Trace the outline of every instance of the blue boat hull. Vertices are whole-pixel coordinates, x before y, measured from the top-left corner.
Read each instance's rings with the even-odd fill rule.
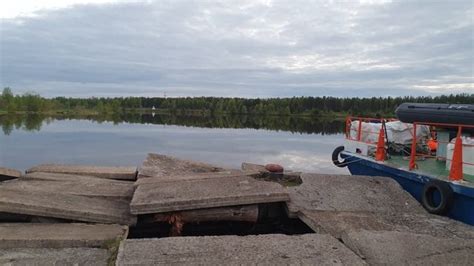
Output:
[[[429,176],[397,168],[353,155],[347,152],[341,152],[340,156],[344,159],[349,170],[352,175],[358,175],[381,176],[389,177],[395,180],[418,201],[421,202],[423,188],[425,184],[434,178]],[[456,183],[448,182],[453,190],[454,194],[453,205],[446,216],[474,226],[474,188],[466,186]]]

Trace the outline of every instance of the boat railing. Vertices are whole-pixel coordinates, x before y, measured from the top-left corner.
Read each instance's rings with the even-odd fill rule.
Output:
[[[354,117],[350,116],[346,118],[345,133],[346,139],[365,143],[371,145],[376,145],[378,141],[371,141],[362,139],[363,134],[370,135],[375,135],[377,136],[381,133],[377,131],[377,132],[369,130],[363,130],[363,123],[380,123],[383,125],[385,122],[396,121],[396,119],[388,118],[390,119],[384,118],[378,118],[358,117]],[[352,122],[358,122],[357,129],[352,129]],[[351,136],[351,132],[356,132],[356,136],[355,138]],[[365,139],[370,139],[369,137]]]
[[[417,122],[413,122],[413,136],[415,136],[417,128],[420,125],[430,126],[432,128],[448,128],[452,130],[456,130],[456,136],[454,139],[454,149],[451,157],[445,156],[434,155],[430,153],[417,152],[417,148],[418,142],[417,137],[414,137],[412,140],[409,164],[409,170],[418,169],[417,158],[421,157],[428,158],[435,158],[438,160],[444,160],[450,162],[449,177],[448,175],[449,180],[456,181],[462,180],[464,176],[463,166],[474,166],[473,162],[467,162],[463,160],[463,151],[464,147],[474,147],[474,145],[466,143],[463,143],[462,138],[464,129],[474,129],[474,125],[459,124],[439,123]],[[436,139],[437,147],[441,144],[451,144],[452,140],[443,141]]]
[[[467,162],[463,160],[463,147],[474,147],[472,144],[462,143],[463,130],[474,129],[474,125],[437,123],[416,122],[410,124],[414,127],[409,127],[412,138],[409,155],[408,169],[411,170],[419,169],[417,161],[421,159],[432,158],[439,160],[448,161],[450,164],[449,174],[448,178],[453,181],[462,180],[464,176],[463,170],[463,166],[474,166],[473,162]],[[384,161],[386,157],[388,146],[386,142],[387,136],[385,122],[398,121],[397,119],[393,119],[361,117],[354,117],[350,116],[346,118],[345,136],[347,140],[364,143],[369,146],[376,147],[374,157],[376,161]],[[435,128],[448,128],[457,132],[454,144],[453,153],[451,157],[445,156],[440,156],[432,153],[433,147],[429,147],[430,143],[425,140],[421,140],[417,133],[417,126],[428,126],[432,130],[429,132],[436,132]],[[364,129],[363,123],[381,123],[380,130],[376,131]],[[436,147],[442,144],[445,145],[452,143],[452,140],[443,141],[436,139],[436,135],[432,133],[430,141],[435,143]],[[352,123],[357,120],[359,123]],[[419,149],[420,145],[424,149]]]

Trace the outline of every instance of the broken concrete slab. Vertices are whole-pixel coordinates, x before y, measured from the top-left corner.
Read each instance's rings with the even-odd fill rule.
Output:
[[[64,223],[54,224],[17,223],[16,223],[0,224],[0,249],[23,248],[61,248],[84,247],[103,247],[114,241],[119,241],[126,238],[128,230],[127,226],[99,224]]]
[[[117,259],[117,265],[129,265],[182,264],[217,265],[240,265],[251,264],[280,265],[284,264],[313,265],[318,264],[327,265],[331,264],[352,265],[366,265],[361,259],[337,240],[329,235],[312,234],[298,236],[278,235],[232,236],[179,237],[155,239],[138,239],[122,241]]]
[[[436,237],[429,235],[410,232],[386,231],[356,231],[347,233],[342,239],[343,243],[372,265],[471,265],[474,260],[474,240],[470,240],[453,237]]]
[[[94,248],[65,248],[61,249],[39,248],[20,248],[18,249],[0,249],[0,265],[13,265],[17,266],[22,265],[94,265],[107,265],[110,260],[111,252],[106,249]]]
[[[200,209],[167,213],[158,213],[153,216],[153,222],[169,222],[173,219],[178,220],[183,223],[195,223],[213,221],[232,221],[247,222],[256,223],[258,219],[259,215],[259,206],[255,204],[253,205],[235,206],[204,209]]]
[[[133,182],[124,180],[105,179],[99,177],[82,175],[68,174],[55,173],[41,172],[33,172],[22,175],[19,179],[24,180],[52,181],[69,182],[82,182],[98,184],[133,184]]]
[[[130,214],[128,203],[127,201],[93,198],[83,196],[64,194],[46,192],[17,190],[8,189],[0,186],[0,212],[57,218],[79,221],[102,223],[113,223],[127,225],[132,225],[136,223],[136,217]]]
[[[14,169],[2,167],[0,167],[0,182],[3,181],[8,180],[15,179],[20,177],[22,173],[19,171]]]
[[[134,185],[130,182],[125,183],[103,182],[95,182],[73,181],[61,181],[29,180],[25,180],[22,178],[3,182],[0,186],[7,189],[26,191],[34,191],[54,193],[62,194],[79,195],[90,197],[106,198],[113,199],[122,199],[124,200],[131,199],[134,191]]]
[[[180,175],[160,176],[145,178],[139,178],[135,183],[135,185],[140,185],[144,184],[164,182],[171,181],[182,181],[191,180],[208,179],[213,178],[211,179],[224,178],[232,177],[245,176],[257,177],[261,174],[258,172],[254,172],[235,170],[227,170],[229,171],[224,171],[204,173],[190,174]]]
[[[312,211],[304,210],[299,213],[298,217],[313,230],[320,233],[328,233],[337,238],[342,238],[343,235],[353,231],[367,230],[370,231],[389,231],[410,232],[430,235],[438,237],[456,237],[468,239],[474,239],[474,231],[472,227],[462,223],[445,217],[432,215],[427,213],[423,214],[415,213],[382,213],[360,212],[320,211]]]
[[[138,174],[138,178],[155,177],[186,175],[201,173],[214,172],[225,171],[225,169],[208,164],[200,162],[191,161],[187,160],[183,160],[169,156],[157,154],[149,153],[146,159],[143,163],[139,170]]]
[[[121,180],[128,180],[132,181],[136,180],[137,171],[137,167],[125,167],[121,166],[119,167],[99,166],[77,165],[48,164],[43,164],[31,168],[26,171],[26,173],[41,172],[57,173],[68,174],[80,175],[93,176],[103,178]]]
[[[144,214],[206,208],[255,204],[259,203],[280,202],[290,200],[286,189],[280,185],[275,183],[256,180],[250,177],[241,176],[222,179],[217,182],[213,179],[190,180],[179,182],[168,182],[152,183],[138,186],[135,192],[130,205],[131,212],[134,214]]]
[[[300,186],[289,188],[289,192],[291,200],[288,204],[289,214],[294,217],[298,211],[305,210],[336,211],[352,211],[375,212],[404,213],[408,212],[413,213],[426,213],[419,203],[405,191],[400,186],[396,181],[386,177],[356,176],[308,174],[303,174],[302,177],[303,182]]]
[[[270,171],[267,170],[264,165],[255,164],[253,163],[243,162],[241,165],[241,169],[245,171],[253,171],[265,173],[269,173]]]
[[[275,164],[262,165],[244,162],[243,162],[240,168],[244,171],[248,171],[252,172],[259,173],[258,175],[254,175],[254,177],[263,180],[275,182],[282,184],[284,186],[294,186],[298,185],[302,183],[301,176],[301,172],[286,171],[276,172],[272,172],[267,169],[267,167],[279,167],[284,168],[279,165]]]

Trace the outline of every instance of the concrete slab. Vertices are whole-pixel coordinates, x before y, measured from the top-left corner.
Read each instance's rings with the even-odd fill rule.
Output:
[[[117,167],[99,166],[77,165],[48,164],[43,164],[31,168],[26,171],[26,173],[39,172],[45,172],[56,173],[69,174],[80,175],[93,176],[103,178],[121,180],[136,180],[137,171],[137,167]]]
[[[25,174],[20,177],[21,180],[32,180],[51,181],[70,182],[68,181],[75,182],[81,182],[103,184],[133,184],[133,181],[106,179],[98,177],[82,175],[66,174],[57,173],[39,172],[33,172],[31,173]]]
[[[152,216],[153,222],[167,222],[179,219],[180,222],[185,223],[198,223],[203,222],[214,221],[236,221],[254,223],[258,222],[259,214],[259,206],[256,204],[252,205],[235,206],[204,209],[200,209],[167,213],[158,213]]]
[[[145,239],[127,240],[122,242],[117,259],[117,265],[142,265],[171,264],[216,265],[254,265],[258,264],[273,265],[291,264],[304,265],[364,265],[363,261],[351,251],[330,235],[309,234],[296,236],[278,235],[232,236],[180,237],[156,239]]]
[[[17,170],[3,167],[0,167],[0,182],[3,181],[17,178],[21,176],[21,172]]]
[[[95,224],[64,223],[54,224],[17,223],[11,224],[8,223],[4,224],[0,224],[0,249],[21,248],[61,248],[84,247],[105,247],[108,243],[125,239],[128,229],[126,226],[115,225]]]
[[[104,182],[100,182],[68,181],[56,181],[34,180],[23,180],[23,178],[3,182],[0,186],[3,188],[24,191],[34,191],[54,193],[62,194],[79,195],[90,197],[116,199],[120,199],[124,200],[131,199],[134,191],[134,186],[132,182],[122,183]]]
[[[274,202],[280,202],[290,200],[286,189],[280,185],[275,183],[256,180],[250,177],[242,176],[240,177],[232,177],[221,179],[217,182],[213,179],[192,180],[179,182],[164,182],[151,184],[141,185],[137,187],[130,205],[131,212],[134,214],[143,214],[195,209],[252,204]]]
[[[225,169],[204,163],[186,160],[183,160],[169,156],[157,154],[150,153],[139,169],[138,178],[151,177],[156,177],[186,175],[190,175],[198,173],[216,172],[221,171],[225,171]]]
[[[301,177],[303,182],[300,186],[289,188],[289,192],[291,200],[288,204],[288,208],[291,215],[295,216],[298,211],[307,210],[334,211],[349,211],[403,213],[425,213],[425,211],[419,203],[400,187],[398,183],[390,178],[382,177],[334,175],[304,174]]]
[[[269,173],[269,172],[265,167],[264,165],[255,164],[246,162],[243,162],[241,165],[241,169],[245,171],[255,171],[265,173]]]
[[[455,237],[467,239],[474,239],[474,227],[465,224],[445,217],[427,214],[409,213],[380,213],[358,212],[322,211],[310,211],[306,210],[299,213],[298,217],[312,229],[316,232],[323,233],[328,233],[337,238],[342,238],[343,235],[354,231],[368,230],[369,231],[389,231],[410,232],[448,238]]]
[[[257,177],[261,174],[258,172],[254,172],[235,170],[227,170],[229,171],[224,171],[204,173],[192,174],[177,175],[155,176],[157,177],[139,178],[135,183],[135,185],[164,182],[171,181],[181,181],[192,180],[207,179],[226,178],[231,177],[246,176]]]
[[[42,265],[108,265],[108,261],[111,254],[107,249],[91,248],[75,248],[53,249],[47,249],[43,248],[35,249],[28,249],[22,248],[20,249],[0,249],[0,265],[13,265],[17,266]]]
[[[372,265],[471,265],[474,260],[474,240],[452,237],[446,238],[409,232],[387,231],[358,231],[349,233],[342,238],[344,244],[350,248]]]
[[[64,194],[35,191],[14,190],[0,187],[0,212],[31,215],[80,221],[102,223],[113,223],[127,225],[132,225],[136,223],[136,217],[131,215],[127,201],[93,198],[83,196]]]

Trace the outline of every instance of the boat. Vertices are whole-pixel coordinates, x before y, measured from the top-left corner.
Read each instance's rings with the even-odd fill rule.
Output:
[[[470,104],[440,104],[418,103],[402,103],[395,111],[396,115],[400,121],[407,123],[421,122],[432,123],[462,124],[466,124],[474,125],[474,105]]]
[[[337,147],[332,154],[332,160],[337,167],[347,167],[352,175],[384,176],[394,179],[424,207],[429,213],[446,216],[458,220],[467,224],[474,225],[474,104],[456,105],[405,103],[399,106],[396,111],[397,118],[390,119],[359,117],[347,117],[344,146]]]

